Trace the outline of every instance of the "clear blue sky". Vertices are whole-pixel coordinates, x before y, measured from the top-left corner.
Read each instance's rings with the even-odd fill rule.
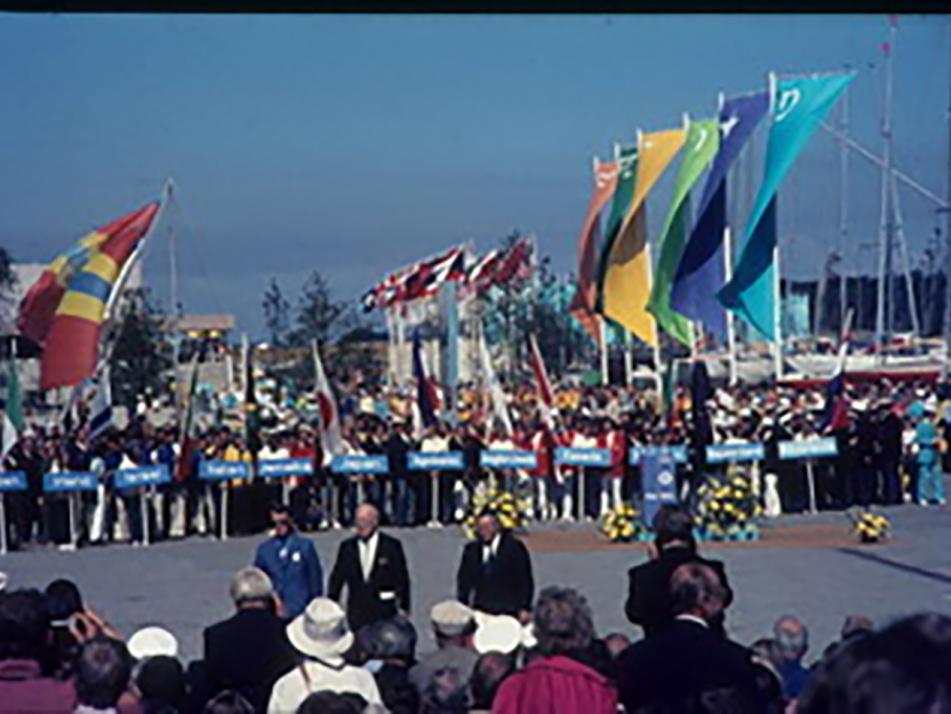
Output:
[[[158,195],[166,175],[176,178],[184,223],[179,223],[181,294],[189,311],[233,311],[244,329],[261,334],[261,295],[273,275],[292,296],[311,269],[323,271],[340,298],[354,298],[385,272],[459,241],[472,238],[483,251],[514,227],[539,235],[540,248],[564,272],[573,268],[576,239],[589,194],[592,154],[609,157],[613,141],[633,141],[635,129],[656,130],[679,124],[682,111],[703,118],[715,109],[717,91],[740,92],[763,86],[766,71],[835,70],[848,63],[860,70],[850,97],[855,137],[879,151],[880,57],[887,26],[884,16],[204,16],[1,16],[0,49],[4,109],[0,114],[0,240],[18,260],[46,262],[78,235]],[[938,192],[945,192],[950,21],[943,17],[902,16],[896,56],[895,132],[898,164]],[[786,183],[780,205],[785,267],[793,276],[813,275],[837,233],[837,149],[828,136],[817,134]],[[873,241],[878,217],[878,174],[858,158],[851,160],[851,233]],[[932,206],[906,192],[903,204],[912,252],[919,256],[936,225]],[[147,258],[147,276],[161,299],[169,296],[166,246],[156,241]],[[654,227],[666,210],[666,182],[648,204]]]

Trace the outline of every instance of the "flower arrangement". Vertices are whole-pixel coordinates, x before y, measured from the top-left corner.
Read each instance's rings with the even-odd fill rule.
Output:
[[[749,478],[742,473],[719,478],[711,476],[697,489],[697,503],[695,509],[695,521],[700,538],[712,540],[748,540],[758,538],[758,528],[755,522],[761,511],[757,496],[753,491]]]
[[[852,525],[852,531],[864,543],[877,543],[886,540],[890,537],[892,528],[890,523],[885,516],[865,510],[858,509],[847,513]]]
[[[475,526],[478,518],[484,511],[494,511],[498,516],[502,529],[509,530],[522,529],[528,520],[528,501],[518,497],[510,492],[502,490],[494,486],[490,486],[487,490],[477,489],[468,505],[467,512],[462,523],[462,527],[466,536],[471,539],[475,537]]]
[[[631,542],[639,539],[644,530],[640,520],[640,514],[630,503],[621,503],[603,516],[600,528],[601,533],[613,542]]]

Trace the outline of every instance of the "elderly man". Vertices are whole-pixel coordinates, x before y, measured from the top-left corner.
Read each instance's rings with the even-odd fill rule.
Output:
[[[791,615],[785,615],[776,621],[773,628],[774,637],[781,655],[780,673],[782,680],[784,696],[787,700],[797,699],[804,688],[810,676],[809,670],[802,665],[802,660],[808,648],[808,631],[804,624],[797,618]]]
[[[224,690],[236,690],[254,706],[256,711],[262,711],[266,705],[273,685],[277,679],[292,669],[296,661],[296,655],[286,635],[284,622],[276,615],[277,601],[270,579],[262,570],[254,567],[246,567],[237,572],[230,585],[230,595],[236,611],[231,617],[204,629],[204,659],[210,697]]]
[[[377,508],[368,502],[357,507],[355,519],[355,536],[341,542],[328,585],[329,597],[340,602],[343,586],[347,588],[347,615],[350,626],[355,631],[370,623],[395,616],[400,611],[408,613],[410,609],[410,583],[405,555],[400,540],[379,531],[380,514]]]
[[[457,574],[457,596],[460,601],[480,611],[493,615],[500,614],[516,616],[524,625],[529,621],[534,588],[531,560],[526,546],[512,534],[502,529],[498,516],[493,511],[484,511],[477,520],[476,527],[478,539],[466,545]]]
[[[319,558],[312,541],[296,533],[288,507],[276,503],[270,508],[274,535],[259,546],[253,564],[268,575],[284,608],[283,616],[290,620],[300,614],[311,600],[323,594],[323,576]]]
[[[476,623],[474,613],[469,607],[455,600],[447,600],[436,604],[431,611],[430,617],[438,649],[420,660],[409,672],[409,679],[421,694],[437,670],[454,669],[468,682],[479,656],[473,646],[473,636],[476,630]]]

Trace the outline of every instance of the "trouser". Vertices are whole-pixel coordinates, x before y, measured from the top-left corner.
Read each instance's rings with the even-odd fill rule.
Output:
[[[881,491],[882,502],[887,505],[893,505],[902,503],[902,495],[899,471],[899,462],[897,458],[882,457],[880,464]]]
[[[605,471],[597,469],[586,469],[584,476],[585,500],[585,505],[586,515],[593,518],[597,518],[600,513],[601,486]]]
[[[176,481],[163,486],[165,490],[162,498],[163,526],[164,536],[171,538],[180,538],[186,536],[187,510],[187,490],[184,484]]]
[[[559,514],[562,519],[569,519],[573,517],[573,512],[574,496],[576,485],[576,472],[564,472],[560,481],[556,478],[551,481],[551,496],[553,508],[558,510]]]
[[[919,461],[918,468],[917,498],[919,502],[923,503],[944,501],[943,476],[940,464],[935,458],[929,461]]]
[[[393,488],[392,501],[393,499],[393,520],[396,526],[406,526],[411,525],[415,509],[415,494],[413,489],[411,488],[406,474],[394,475],[392,482]]]
[[[622,477],[603,476],[601,480],[600,497],[600,504],[599,515],[603,515],[609,511],[614,509],[622,503],[622,491],[623,481]]]
[[[422,525],[426,523],[430,520],[432,513],[431,489],[433,476],[430,472],[415,471],[408,477],[408,487],[413,491],[413,501],[415,506],[411,522],[412,525]]]
[[[70,541],[68,514],[68,496],[64,494],[56,494],[48,493],[44,495],[43,508],[44,520],[47,538],[50,542],[57,544],[64,544]]]
[[[866,507],[871,503],[874,489],[875,471],[871,466],[864,464],[858,464],[853,473],[853,493],[856,504]]]
[[[4,499],[6,520],[13,535],[11,542],[15,547],[30,543],[33,536],[33,525],[36,518],[36,509],[37,500],[35,495],[28,491],[7,493]]]
[[[438,480],[439,500],[439,520],[444,524],[448,524],[454,522],[455,518],[456,495],[455,490],[455,486],[457,479],[453,473],[442,472]]]
[[[217,530],[220,516],[221,490],[227,488],[227,484],[223,482],[216,484],[209,481],[196,481],[190,490],[193,522],[195,531],[201,535],[215,534]]]

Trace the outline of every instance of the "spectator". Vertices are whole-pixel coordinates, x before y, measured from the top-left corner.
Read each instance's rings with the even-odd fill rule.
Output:
[[[41,661],[48,636],[48,619],[41,594],[35,590],[19,590],[0,594],[0,712],[14,714],[25,712],[71,711],[76,703],[76,694],[72,684],[42,676]]]
[[[758,704],[750,651],[714,632],[710,625],[721,613],[727,600],[727,591],[715,569],[702,563],[687,563],[677,568],[672,575],[670,600],[674,621],[651,636],[631,646],[621,658],[620,692],[622,701],[629,711],[636,711],[643,706],[667,707],[675,711],[692,711],[689,707],[698,707],[703,696],[708,692],[727,689],[733,691],[729,699],[745,701],[746,711],[755,711]]]
[[[44,670],[60,679],[68,679],[71,674],[72,664],[79,650],[79,643],[70,630],[70,621],[73,616],[82,613],[84,609],[80,591],[73,581],[58,578],[48,585],[43,596],[46,613],[49,619],[49,643],[44,661]]]
[[[497,652],[490,652],[480,656],[475,666],[470,682],[473,710],[489,712],[492,708],[496,693],[501,685],[516,669],[515,659],[510,655]]]
[[[271,509],[273,536],[259,546],[253,564],[268,575],[283,606],[283,616],[289,620],[298,616],[312,599],[323,595],[322,569],[316,550],[312,542],[296,533],[287,507],[276,503]]]
[[[120,699],[126,692],[130,682],[133,660],[124,643],[119,640],[103,636],[98,636],[82,644],[75,666],[76,680],[76,691],[79,703],[76,709],[76,714],[116,714]]]
[[[607,678],[586,663],[595,636],[591,612],[586,599],[574,590],[552,587],[542,590],[536,605],[533,621],[538,651],[542,656],[508,678],[499,688],[491,710],[498,714],[612,714],[617,710],[618,696],[616,688]]]
[[[307,607],[304,612],[288,625],[287,632],[290,642],[305,658],[300,664],[282,677],[274,684],[267,710],[273,714],[294,711],[310,693],[317,692],[325,689],[337,692],[352,692],[361,696],[371,704],[382,704],[380,694],[372,675],[362,668],[347,665],[342,657],[353,645],[354,638],[347,624],[345,613],[335,601],[325,598],[316,598]]]
[[[612,633],[604,638],[604,643],[610,656],[614,660],[618,660],[621,656],[631,645],[630,638],[623,634],[619,633]]]
[[[255,710],[253,706],[239,693],[233,690],[226,690],[219,693],[206,704],[203,709],[203,714],[254,714]]]
[[[802,660],[808,648],[808,630],[802,622],[792,615],[785,615],[777,620],[773,627],[775,640],[781,657],[779,672],[782,680],[784,696],[788,700],[797,699],[809,677],[809,670],[802,665]]]
[[[141,706],[143,714],[175,714],[183,708],[187,694],[184,669],[176,658],[165,655],[157,655],[151,657],[141,665],[134,681],[141,695]]]
[[[688,510],[682,506],[666,504],[660,508],[653,521],[655,540],[649,551],[651,560],[629,570],[629,592],[625,608],[626,617],[633,623],[642,627],[646,637],[651,637],[673,620],[670,597],[670,582],[672,573],[681,565],[695,562],[704,564],[714,569],[725,592],[724,609],[729,606],[732,596],[722,562],[706,560],[697,554],[693,531],[693,518]],[[722,632],[722,613],[713,625],[715,630]]]
[[[456,600],[448,600],[436,604],[431,611],[431,620],[438,650],[421,659],[409,672],[409,678],[420,694],[432,680],[434,674],[439,670],[451,668],[455,669],[465,681],[469,681],[478,657],[473,645],[473,636],[476,630],[476,623],[473,610]]]
[[[409,671],[415,662],[416,634],[414,627],[408,619],[401,615],[387,620],[379,620],[362,628],[356,636],[361,652],[370,660],[364,665],[373,675],[379,689],[384,706],[393,714],[415,714],[419,707],[419,694],[409,679]]]
[[[138,630],[127,640],[127,647],[132,657],[137,660],[145,660],[151,657],[162,656],[175,658],[178,654],[178,643],[174,635],[165,629],[157,626],[148,626]]]
[[[297,656],[287,637],[286,626],[276,614],[276,597],[270,580],[264,572],[254,567],[245,567],[235,575],[230,585],[230,595],[236,611],[230,618],[209,627],[204,632],[204,658],[206,675],[211,694],[225,690],[232,690],[240,694],[259,712],[265,709],[274,683],[296,665]]]
[[[366,702],[363,698],[351,693],[341,693],[330,691],[320,691],[309,695],[296,710],[296,714],[364,714]]]
[[[465,714],[469,712],[471,701],[467,680],[454,668],[449,667],[432,673],[423,690],[421,700],[420,714]]]
[[[855,637],[865,636],[874,632],[874,621],[870,617],[860,614],[848,615],[843,624],[841,632],[841,639],[843,642],[851,639]]]

